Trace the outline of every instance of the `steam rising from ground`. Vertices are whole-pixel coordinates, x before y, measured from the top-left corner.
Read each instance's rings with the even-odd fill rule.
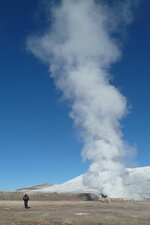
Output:
[[[62,91],[64,98],[68,100],[71,106],[70,115],[76,126],[80,128],[84,145],[82,153],[84,159],[88,159],[91,162],[88,173],[83,178],[83,184],[96,189],[101,193],[107,194],[110,197],[130,197],[131,191],[127,191],[123,186],[127,182],[125,176],[125,169],[123,163],[123,159],[127,150],[122,138],[120,126],[120,121],[127,112],[127,104],[126,99],[110,82],[110,78],[109,69],[112,63],[116,62],[120,57],[120,42],[114,39],[114,34],[123,27],[132,21],[132,14],[130,1],[123,1],[117,4],[106,5],[106,1],[82,0],[63,0],[59,5],[51,7],[53,9],[49,11],[52,22],[43,35],[36,35],[29,38],[27,42],[29,48],[33,54],[49,64],[50,68],[50,75],[54,80],[57,88]]]

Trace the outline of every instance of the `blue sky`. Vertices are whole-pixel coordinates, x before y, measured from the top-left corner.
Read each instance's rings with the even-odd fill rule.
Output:
[[[44,16],[40,10],[39,0],[22,1],[16,0],[12,1],[8,0],[1,0],[0,15],[0,118],[0,153],[1,158],[0,167],[0,189],[11,189],[39,183],[60,183],[86,172],[88,168],[88,162],[82,163],[81,153],[82,143],[80,143],[77,133],[73,126],[72,120],[68,116],[69,111],[67,104],[60,100],[60,94],[55,88],[53,81],[49,78],[48,67],[44,65],[26,50],[26,37],[38,29],[43,29],[44,24]],[[146,166],[150,165],[149,137],[150,131],[150,104],[149,106],[150,91],[149,87],[150,81],[149,70],[150,72],[150,47],[149,43],[150,37],[150,16],[149,12],[150,8],[150,1],[143,0],[135,14],[134,20],[128,29],[124,44],[122,51],[122,59],[117,63],[112,66],[111,71],[114,77],[113,84],[119,88],[123,94],[127,97],[128,103],[131,107],[131,112],[122,122],[124,138],[131,144],[136,145],[138,150],[138,154],[135,161],[138,166]]]

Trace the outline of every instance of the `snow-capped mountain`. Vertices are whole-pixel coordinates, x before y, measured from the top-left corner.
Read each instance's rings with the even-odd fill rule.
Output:
[[[149,198],[150,196],[150,167],[139,167],[135,168],[128,168],[126,169],[127,173],[126,172],[127,181],[125,187],[130,191],[131,195],[135,196],[137,195],[138,196],[134,198]],[[83,185],[82,179],[84,175],[84,174],[77,177],[59,185],[43,185],[35,186],[22,189],[19,190],[24,191],[26,191],[34,193],[34,192],[47,193],[57,192],[58,193],[87,193],[100,194],[98,190],[89,188],[89,187]]]
[[[126,186],[128,189],[136,192],[143,197],[147,197],[150,196],[150,167],[139,167],[137,168],[128,168],[127,171],[127,177],[128,183],[127,181]],[[89,188],[83,185],[82,180],[83,174],[62,184],[58,185],[55,185],[47,187],[43,187],[38,190],[40,192],[49,192],[68,193],[92,193],[99,194],[97,190]],[[142,194],[141,192],[142,190]]]

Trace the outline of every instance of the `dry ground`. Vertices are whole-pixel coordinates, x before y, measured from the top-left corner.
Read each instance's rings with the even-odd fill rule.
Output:
[[[29,203],[30,209],[24,209],[22,201],[18,201],[0,200],[0,225],[150,225],[150,201],[136,202],[125,202],[117,201],[111,202],[89,201],[30,201]]]

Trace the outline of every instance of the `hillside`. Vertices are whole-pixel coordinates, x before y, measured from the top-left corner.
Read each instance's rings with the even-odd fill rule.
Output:
[[[99,191],[94,189],[89,188],[83,185],[82,180],[83,174],[62,184],[58,185],[44,185],[36,186],[28,188],[20,189],[23,191],[45,193],[55,193],[53,192],[62,193],[72,193],[76,194],[81,193],[90,193],[99,194]],[[127,175],[127,180],[128,182],[126,184],[127,189],[131,191],[136,192],[142,197],[140,198],[148,198],[150,195],[150,167],[139,167],[137,168],[129,168],[128,167],[126,177]]]

